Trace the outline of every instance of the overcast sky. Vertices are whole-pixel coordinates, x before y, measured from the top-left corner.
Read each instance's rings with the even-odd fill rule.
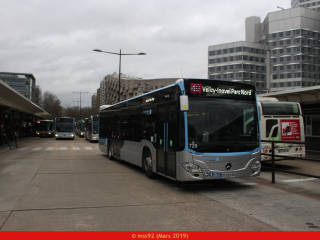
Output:
[[[72,92],[90,92],[82,95],[82,106],[91,106],[91,96],[97,91],[104,76],[119,71],[119,56],[110,54],[93,52],[93,48],[111,52],[133,53],[146,52],[146,56],[122,56],[121,72],[128,76],[140,77],[144,79],[185,77],[192,78],[207,78],[207,56],[208,46],[225,43],[245,40],[245,17],[258,16],[263,21],[269,12],[279,11],[277,5],[286,9],[291,7],[291,0],[113,0],[1,0],[0,15],[0,72],[13,72],[32,73],[43,91],[50,91],[59,97],[63,107],[77,105],[81,95]]]

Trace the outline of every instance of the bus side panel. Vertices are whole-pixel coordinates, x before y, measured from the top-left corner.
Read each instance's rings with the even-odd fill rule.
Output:
[[[99,138],[99,142],[98,145],[101,152],[108,154],[108,139],[106,138]]]
[[[123,147],[120,150],[120,156],[122,160],[129,162],[136,165],[141,166],[139,159],[139,154],[140,150],[138,153],[137,149],[139,149],[140,142],[137,142],[125,140],[124,143]]]
[[[151,152],[152,158],[156,158],[156,150],[152,143],[151,142],[147,140],[143,140],[140,142],[131,141],[125,140],[123,146],[120,150],[120,156],[122,160],[129,162],[138,166],[142,167],[143,155],[143,150],[144,148],[148,148]],[[154,160],[153,163],[153,171],[156,172],[156,165]]]

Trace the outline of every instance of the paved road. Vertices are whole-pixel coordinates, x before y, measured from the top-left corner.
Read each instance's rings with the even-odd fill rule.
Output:
[[[97,143],[91,143],[78,137],[74,140],[38,139],[19,145],[19,148],[0,154],[0,230],[5,231],[72,231],[164,231],[272,231],[281,230],[320,231],[320,210],[319,206],[320,190],[310,191],[304,187],[294,187],[294,184],[313,185],[319,185],[319,179],[305,181],[301,176],[299,182],[284,182],[275,186],[269,184],[269,173],[263,173],[260,178],[248,178],[208,182],[186,183],[177,183],[161,177],[155,180],[148,179],[140,168],[120,161],[111,161],[97,149]],[[292,180],[293,176],[284,174],[278,177],[279,180]]]

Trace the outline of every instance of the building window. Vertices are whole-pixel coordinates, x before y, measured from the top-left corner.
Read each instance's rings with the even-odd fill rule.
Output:
[[[288,56],[286,60],[287,62],[290,61],[291,61],[291,56]]]
[[[277,83],[273,83],[273,88],[277,88]]]
[[[275,49],[276,50],[272,50],[272,55],[276,55],[277,54],[277,50]]]
[[[277,34],[275,33],[273,33],[272,36],[272,38],[277,38]]]
[[[282,71],[284,70],[284,65],[280,66],[279,65],[279,70]]]
[[[234,51],[234,48],[230,48],[229,51],[231,53],[235,52]]]
[[[287,82],[287,87],[291,87],[291,82]],[[291,77],[290,76],[290,78],[291,78]]]
[[[211,56],[215,55],[215,51],[209,51],[209,55]]]
[[[292,74],[290,73],[288,73],[287,76],[287,78],[292,78]]]
[[[291,53],[291,48],[287,48],[287,53]]]
[[[280,38],[284,36],[284,33],[282,32],[280,32],[279,35]]]
[[[291,36],[291,31],[287,31],[286,34],[286,36]]]
[[[226,71],[227,71],[227,66],[223,66],[223,70]]]
[[[233,56],[232,55],[229,59],[231,60],[229,61],[234,61],[233,58]]]
[[[220,55],[221,54],[221,50],[217,50],[217,55]]]
[[[227,54],[228,52],[228,50],[227,49],[223,49],[223,54]]]
[[[287,70],[291,70],[291,65],[287,65]]]
[[[277,58],[272,58],[272,62],[275,63],[277,63]]]
[[[279,49],[279,54],[284,54],[284,49]]]
[[[273,78],[273,79],[277,79],[278,78],[276,73],[275,75],[274,73]]]
[[[285,78],[285,74],[280,74],[280,79],[284,79]],[[281,84],[280,85],[281,87]]]

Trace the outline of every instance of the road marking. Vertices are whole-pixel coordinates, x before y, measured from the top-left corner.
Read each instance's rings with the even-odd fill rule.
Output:
[[[73,147],[73,150],[80,150],[80,148],[78,147]]]
[[[39,151],[42,147],[37,147],[31,150],[35,151]]]
[[[54,147],[49,147],[45,150],[54,150]]]
[[[28,147],[24,147],[24,148],[19,149],[19,151],[23,151],[29,149]]]
[[[67,147],[60,147],[59,150],[67,150]]]
[[[308,178],[306,179],[298,179],[284,180],[279,180],[282,182],[298,182],[309,181],[318,179],[316,178]]]
[[[258,185],[258,183],[242,183],[242,185]]]
[[[85,150],[94,150],[90,147],[85,147]]]

